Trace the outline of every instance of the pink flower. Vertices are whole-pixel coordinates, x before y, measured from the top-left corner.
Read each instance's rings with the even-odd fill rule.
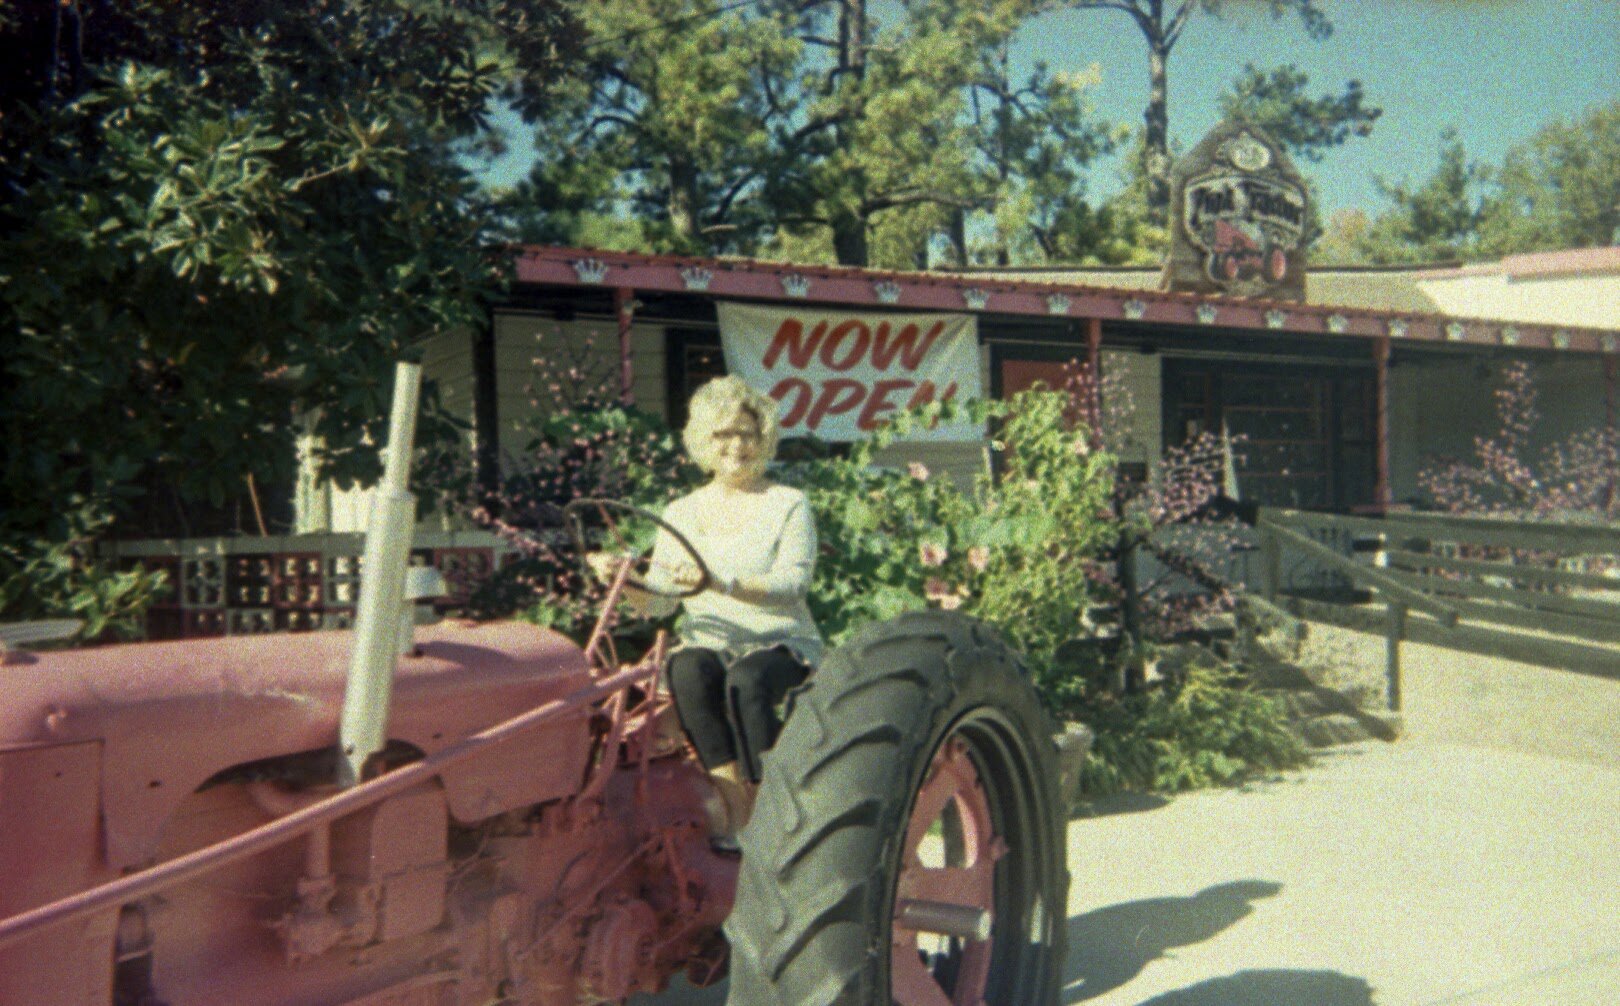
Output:
[[[944,546],[933,542],[925,542],[920,547],[920,563],[926,567],[940,567],[945,561],[948,554]]]
[[[977,545],[969,548],[966,556],[968,564],[976,571],[982,572],[987,568],[989,561],[989,551],[985,546]]]
[[[938,578],[930,578],[925,583],[924,592],[927,599],[938,604],[942,610],[956,610],[962,604],[962,598],[956,593],[942,580]]]
[[[926,465],[919,462],[911,462],[908,466],[908,473],[910,477],[919,481],[925,481],[929,478],[930,474],[929,470]]]

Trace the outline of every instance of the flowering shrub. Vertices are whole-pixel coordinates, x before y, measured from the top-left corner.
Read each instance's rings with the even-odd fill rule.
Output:
[[[1069,390],[1024,392],[1010,401],[962,406],[999,424],[991,448],[1000,461],[997,478],[985,473],[965,490],[914,462],[902,470],[874,467],[878,452],[917,423],[927,423],[957,407],[940,402],[901,417],[844,455],[779,465],[777,478],[805,489],[815,513],[821,548],[808,601],[827,641],[835,646],[862,624],[929,606],[962,611],[996,624],[1031,666],[1037,688],[1056,712],[1090,723],[1100,736],[1085,772],[1092,792],[1121,788],[1179,788],[1227,781],[1261,767],[1289,764],[1293,754],[1279,712],[1219,668],[1203,668],[1161,688],[1126,696],[1091,688],[1060,655],[1064,645],[1094,632],[1086,612],[1118,595],[1110,558],[1126,527],[1138,532],[1196,512],[1214,492],[1181,488],[1144,492],[1125,504],[1126,521],[1115,496],[1116,458],[1077,416],[1075,396]],[[536,467],[513,479],[483,517],[527,548],[525,560],[504,578],[509,593],[497,600],[535,620],[582,636],[596,599],[562,543],[535,533],[554,526],[562,504],[581,495],[613,495],[654,507],[697,484],[696,473],[680,462],[670,430],[613,400],[606,384],[572,368],[541,383],[559,402],[530,446],[527,461]],[[569,388],[598,390],[570,399]]]
[[[948,585],[955,532],[967,515],[970,500],[947,481],[932,478],[924,465],[912,464],[906,472],[872,467],[872,457],[895,436],[898,425],[852,446],[848,457],[829,456],[783,465],[777,476],[806,491],[815,514],[820,551],[808,600],[814,617],[830,643],[837,644],[861,624],[928,606],[930,594],[942,599],[954,589]],[[902,426],[915,420],[904,416]]]
[[[596,351],[593,337],[571,346],[560,338],[538,337],[534,379],[529,386],[530,404],[539,417],[535,431],[518,458],[508,458],[501,488],[472,509],[473,520],[502,534],[522,555],[505,566],[472,598],[475,615],[499,615],[518,611],[521,616],[576,636],[594,621],[600,588],[582,572],[579,559],[564,527],[563,507],[579,498],[609,498],[661,510],[664,503],[698,484],[698,471],[681,455],[675,436],[660,417],[622,402],[611,373],[599,362],[612,357]]]
[[[1198,449],[1170,454],[1168,479],[1184,483],[1145,488],[1127,499],[1115,498],[1116,463],[1106,431],[1096,438],[1078,417],[1096,414],[1072,386],[1060,391],[1027,391],[1008,402],[975,406],[981,414],[1004,420],[992,446],[1002,461],[998,479],[983,476],[965,493],[914,463],[904,473],[869,468],[875,452],[909,423],[928,419],[911,415],[843,458],[798,465],[789,475],[810,492],[824,546],[810,600],[819,624],[834,643],[862,622],[925,606],[962,610],[997,625],[1032,668],[1037,688],[1059,714],[1085,721],[1099,736],[1083,772],[1087,793],[1099,794],[1121,789],[1183,789],[1229,782],[1261,770],[1296,765],[1304,750],[1287,726],[1283,710],[1211,657],[1173,682],[1124,696],[1098,688],[1064,656],[1065,645],[1094,633],[1086,612],[1119,595],[1111,557],[1123,538],[1182,521],[1203,521],[1220,484],[1220,463],[1208,440]],[[1193,614],[1190,606],[1145,605],[1148,648]],[[1204,605],[1230,602],[1230,592],[1221,591]],[[1149,599],[1170,587],[1150,584]],[[1208,534],[1192,544],[1211,547]]]
[[[1233,609],[1236,599],[1232,589],[1218,578],[1227,558],[1240,543],[1234,521],[1215,512],[1233,451],[1241,450],[1242,438],[1227,438],[1206,431],[1178,446],[1163,450],[1156,476],[1142,484],[1124,483],[1114,471],[1114,489],[1108,504],[1118,538],[1101,558],[1086,561],[1086,572],[1096,585],[1100,601],[1122,610],[1127,603],[1127,588],[1120,575],[1120,555],[1134,551],[1143,568],[1157,567],[1157,575],[1148,582],[1135,584],[1129,631],[1133,644],[1150,646],[1172,640],[1207,623],[1211,615]],[[1137,405],[1128,386],[1115,375],[1105,374],[1099,382],[1077,361],[1070,361],[1060,390],[1069,402],[1063,413],[1066,421],[1095,423],[1094,441],[1112,458],[1124,452],[1135,428]]]
[[[1527,364],[1515,361],[1504,368],[1495,395],[1498,429],[1493,435],[1476,437],[1473,459],[1439,458],[1420,473],[1419,483],[1435,504],[1451,512],[1553,520],[1583,515],[1620,519],[1620,495],[1615,488],[1620,475],[1620,434],[1603,426],[1581,431],[1534,454],[1529,444],[1541,419],[1534,382]]]
[[[1112,474],[1112,457],[1093,449],[1083,427],[1069,427],[1060,420],[1068,399],[1050,392],[1027,392],[1008,402],[971,405],[980,418],[994,416],[1004,421],[994,447],[1004,460],[999,480],[983,475],[966,492],[914,463],[904,472],[871,467],[872,457],[907,428],[946,409],[938,405],[904,417],[841,458],[827,458],[788,467],[782,477],[806,489],[813,505],[823,546],[810,599],[813,615],[833,644],[864,622],[927,606],[963,611],[997,624],[1043,677],[1061,643],[1084,632],[1083,612],[1093,603],[1094,586],[1082,572],[1084,562],[1098,557],[1111,540],[1108,506]]]

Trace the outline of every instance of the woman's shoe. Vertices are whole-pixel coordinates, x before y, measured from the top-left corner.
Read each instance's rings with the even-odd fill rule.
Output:
[[[710,769],[711,794],[705,798],[704,805],[710,824],[711,844],[718,848],[736,849],[736,836],[749,820],[753,799],[752,786],[743,780],[738,764],[734,761]]]

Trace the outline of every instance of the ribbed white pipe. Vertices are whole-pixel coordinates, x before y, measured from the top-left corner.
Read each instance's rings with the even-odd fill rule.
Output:
[[[416,500],[408,491],[421,367],[403,362],[397,365],[388,443],[384,453],[384,475],[376,489],[366,533],[360,593],[340,731],[339,782],[351,786],[360,780],[363,763],[386,743],[406,571],[415,523]]]

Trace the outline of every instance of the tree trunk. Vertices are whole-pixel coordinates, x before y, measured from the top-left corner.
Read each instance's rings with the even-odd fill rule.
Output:
[[[863,267],[868,264],[867,213],[863,210],[855,213],[842,213],[835,216],[831,222],[834,250],[838,264]]]
[[[1168,110],[1167,66],[1170,49],[1163,39],[1150,39],[1150,89],[1149,102],[1145,112],[1144,161],[1142,166],[1147,188],[1147,204],[1157,223],[1166,221],[1170,197],[1170,174],[1171,162],[1168,146]]]
[[[670,160],[669,169],[669,189],[666,207],[671,228],[682,252],[701,251],[696,202],[697,170],[689,161],[677,157]]]
[[[966,267],[969,263],[966,230],[967,210],[961,207],[956,207],[951,210],[951,221],[949,237],[951,248],[952,264],[961,267]]]
[[[849,107],[847,119],[836,128],[836,142],[841,149],[850,150],[859,140],[859,127],[864,119],[864,90],[867,18],[866,0],[839,0],[839,30],[838,73],[840,80],[848,80]],[[834,249],[838,264],[865,267],[868,263],[867,230],[871,211],[866,207],[867,194],[862,173],[858,173],[852,181],[855,207],[852,211],[833,210],[830,214]]]

